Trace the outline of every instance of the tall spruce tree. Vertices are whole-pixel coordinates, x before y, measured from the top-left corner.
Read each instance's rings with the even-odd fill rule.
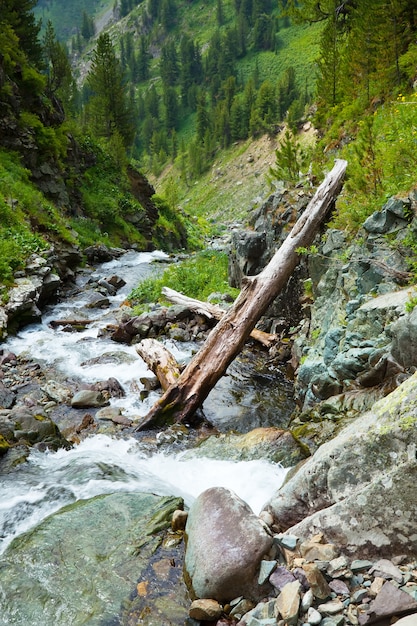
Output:
[[[95,133],[100,137],[110,139],[115,132],[119,133],[127,147],[132,143],[134,131],[133,120],[133,111],[120,62],[117,58],[109,33],[102,33],[97,40],[97,45],[94,52],[91,67],[87,79],[87,83],[93,94],[88,105],[89,116]]]

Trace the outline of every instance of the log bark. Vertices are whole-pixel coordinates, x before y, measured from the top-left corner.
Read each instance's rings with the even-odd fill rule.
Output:
[[[169,302],[186,306],[191,311],[200,314],[209,319],[213,319],[220,320],[224,315],[226,311],[219,306],[197,300],[189,297],[168,287],[162,287],[162,294]],[[250,334],[251,337],[269,349],[276,341],[277,337],[273,334],[267,333],[258,329],[253,329]]]
[[[173,356],[161,343],[156,340],[151,338],[147,338],[142,340],[136,347],[137,352],[151,370],[157,377],[163,390],[166,391],[169,387],[177,382],[181,372],[180,368],[176,360]]]
[[[141,430],[174,420],[181,421],[189,419],[202,404],[211,390],[224,373],[231,362],[240,351],[256,323],[283,288],[299,261],[299,249],[308,247],[312,242],[320,225],[328,213],[342,187],[347,164],[345,160],[336,160],[334,167],[319,187],[309,204],[267,266],[256,276],[246,277],[242,283],[242,290],[234,304],[222,318],[210,334],[201,349],[184,370],[176,382],[167,389],[138,426],[136,430]]]

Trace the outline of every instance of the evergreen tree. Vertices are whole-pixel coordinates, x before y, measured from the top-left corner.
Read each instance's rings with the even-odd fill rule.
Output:
[[[33,12],[33,8],[37,5],[37,0],[1,0],[0,7],[0,24],[3,22],[11,27],[18,38],[20,49],[24,52],[27,57],[28,61],[38,68],[42,69],[43,54],[41,45],[39,41],[40,23],[36,21]]]
[[[137,66],[136,64],[137,72],[136,77],[139,82],[145,81],[149,78],[149,74],[150,56],[146,43],[145,37],[141,35],[139,42],[139,49],[137,59]]]
[[[159,68],[159,72],[165,86],[173,86],[178,82],[179,72],[178,57],[175,45],[173,41],[169,41],[162,47]]]
[[[103,33],[99,36],[93,56],[91,67],[87,79],[87,83],[93,94],[89,104],[89,112],[95,133],[99,136],[109,139],[117,131],[123,139],[126,147],[132,142],[134,133],[133,120],[133,112],[126,87],[120,61],[117,59],[109,33]]]
[[[63,45],[57,41],[54,29],[50,20],[48,21],[43,39],[43,47],[47,78],[47,90],[49,95],[58,95],[67,108],[73,99],[75,87],[70,64],[68,58],[66,51]]]
[[[216,15],[217,25],[221,27],[224,23],[224,13],[223,4],[222,0],[217,0],[216,3]]]
[[[163,102],[165,110],[165,126],[167,130],[172,130],[176,128],[178,123],[179,110],[177,93],[173,87],[166,87],[164,91],[163,98]]]

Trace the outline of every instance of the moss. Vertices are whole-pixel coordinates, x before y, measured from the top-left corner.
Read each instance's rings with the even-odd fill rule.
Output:
[[[0,455],[2,455],[6,453],[11,446],[11,444],[7,441],[3,435],[0,435]]]

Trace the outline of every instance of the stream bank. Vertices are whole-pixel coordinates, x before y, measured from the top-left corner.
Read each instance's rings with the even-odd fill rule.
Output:
[[[293,279],[284,298],[292,316],[287,318],[272,309],[263,321],[264,330],[276,332],[286,350],[282,352],[279,345],[262,357],[265,369],[257,373],[258,397],[269,396],[270,411],[255,400],[249,388],[254,370],[246,377],[231,369],[224,383],[232,390],[223,410],[226,420],[214,421],[226,388],[220,388],[212,403],[212,421],[218,430],[173,426],[160,433],[145,433],[139,442],[148,457],[158,451],[187,450],[186,455],[202,454],[206,465],[209,455],[240,459],[265,457],[292,467],[309,453],[314,453],[295,474],[292,470],[283,488],[263,501],[262,528],[274,544],[252,559],[250,590],[258,585],[259,567],[264,573],[262,603],[247,618],[243,615],[262,597],[254,595],[231,616],[236,600],[219,593],[222,615],[210,621],[218,624],[235,623],[242,614],[242,624],[321,623],[328,625],[380,623],[415,607],[401,593],[415,599],[416,550],[414,524],[417,511],[414,486],[416,461],[415,393],[414,310],[407,306],[411,289],[404,286],[409,276],[410,233],[415,231],[415,197],[393,199],[366,223],[358,241],[348,242],[342,232],[330,231],[317,245],[320,252],[305,259],[298,280]],[[98,361],[91,358],[92,336],[104,325],[101,319],[83,334],[60,331],[81,355],[77,378],[54,372],[55,385],[36,389],[36,377],[42,378],[42,368],[5,352],[2,368],[12,382],[5,380],[5,392],[18,392],[2,423],[17,425],[14,401],[32,415],[27,432],[33,433],[33,421],[49,425],[48,412],[66,440],[75,443],[94,433],[128,436],[136,417],[159,396],[152,390],[142,404],[111,396],[116,388],[109,383],[108,371],[125,386],[124,372],[139,362],[130,343],[123,348],[123,358],[103,348]],[[177,553],[155,555],[158,567],[145,570],[122,614],[115,609],[113,624],[195,624],[195,617],[188,618],[187,591],[173,594],[185,599],[176,604],[170,591],[165,595],[167,606],[176,607],[174,616],[158,613],[156,598],[149,595],[147,589],[167,589],[175,563],[181,563],[182,546]],[[289,616],[281,604],[289,591],[281,584],[274,586],[274,568],[317,570],[331,590],[322,598],[313,589],[310,608],[304,596],[310,591],[283,577],[295,592],[288,603],[298,608]],[[288,194],[279,191],[264,211],[270,224],[281,222],[282,234],[294,218]],[[284,378],[287,366],[295,372],[297,410],[292,406],[277,419],[283,404],[274,390]],[[101,389],[83,389],[101,395],[104,404],[110,401],[113,412],[106,406],[71,407],[68,399],[80,390],[80,379],[90,387],[100,381]],[[217,560],[215,574],[221,584],[230,553],[220,533],[214,537],[222,558]],[[376,562],[388,556],[401,573],[374,575]],[[401,591],[397,605],[379,583],[373,582],[379,577]],[[7,463],[22,446],[20,428],[2,463]],[[23,367],[25,377],[21,389],[13,389],[13,368]],[[192,357],[189,349],[169,338],[179,360]],[[204,518],[217,509],[228,518],[224,497],[220,509],[213,503],[202,508]],[[100,473],[120,475],[113,467],[100,461]],[[234,393],[233,386],[239,378],[250,395]],[[390,605],[391,613],[374,612],[376,601]],[[282,478],[273,476],[273,465],[268,465],[260,481],[270,474],[277,485]],[[203,524],[199,522],[196,536],[204,544]],[[345,558],[338,576],[334,560]],[[316,552],[307,553],[305,546],[312,541],[315,545]],[[232,234],[232,242],[245,240],[244,234]],[[121,322],[129,320],[129,311],[123,307]],[[257,212],[256,229],[266,228]],[[11,471],[15,461],[1,467]],[[229,419],[236,411],[237,426]],[[104,348],[107,332],[100,332]],[[107,380],[99,379],[102,371],[107,371]],[[329,597],[333,605],[321,607]],[[232,491],[225,501],[234,502]],[[95,554],[96,568],[102,558]],[[296,212],[303,210],[303,198]],[[288,452],[280,455],[290,441]],[[287,433],[289,424],[295,436]],[[77,426],[70,424],[77,415]],[[42,449],[41,442],[32,442]]]

